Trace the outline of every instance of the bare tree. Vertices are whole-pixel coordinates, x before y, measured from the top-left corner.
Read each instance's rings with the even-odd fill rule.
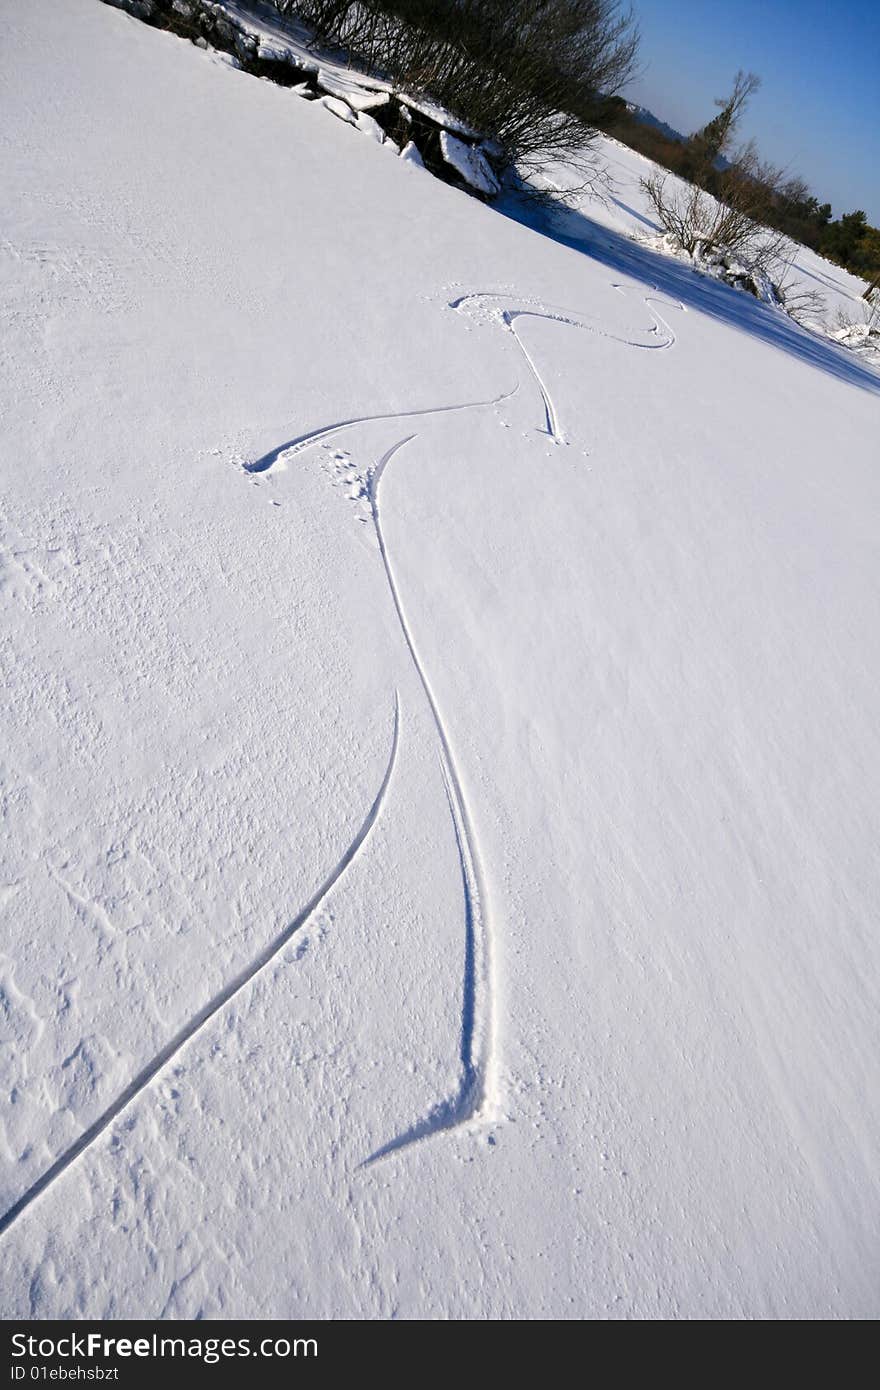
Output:
[[[802,281],[796,278],[792,262],[790,260],[774,283],[775,294],[780,305],[790,317],[805,327],[813,328],[822,324],[827,308],[825,299],[819,291],[808,287]]]
[[[715,103],[720,112],[704,127],[692,136],[690,142],[691,155],[695,165],[707,171],[713,168],[721,157],[726,155],[747,103],[753,94],[760,88],[761,80],[757,74],[740,69],[735,76],[731,93],[725,98],[716,99]]]
[[[862,296],[863,300],[867,301],[869,305],[880,308],[880,272],[877,272],[870,280]]]
[[[855,317],[840,307],[837,313],[837,327],[832,336],[843,345],[852,349],[873,362],[880,362],[880,293],[876,292],[869,298],[865,297],[857,301],[860,311]]]
[[[584,156],[595,138],[594,118],[608,97],[622,87],[634,68],[638,37],[631,13],[617,0],[274,0],[277,9],[299,15],[313,30],[319,42],[340,44],[360,66],[393,79],[411,91],[430,95],[496,144],[499,164],[514,164],[527,171],[537,168],[550,153]]]
[[[715,194],[693,183],[656,172],[642,181],[642,187],[670,242],[697,262],[729,273],[724,277],[740,283],[765,297],[782,301],[772,280],[778,273],[788,240],[783,233],[767,226],[763,218],[783,179],[780,171],[761,162],[751,144],[718,176]]]

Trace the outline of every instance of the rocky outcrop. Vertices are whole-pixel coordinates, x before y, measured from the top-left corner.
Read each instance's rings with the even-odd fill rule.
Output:
[[[302,53],[249,29],[246,21],[226,10],[220,0],[103,0],[107,4],[124,11],[154,27],[171,32],[201,47],[216,50],[241,71],[291,89],[301,98],[319,100],[331,112],[395,152],[404,151],[408,162],[417,163],[439,178],[484,200],[493,198],[501,187],[490,144],[427,98],[393,90],[388,83],[346,71],[342,77],[326,70]]]

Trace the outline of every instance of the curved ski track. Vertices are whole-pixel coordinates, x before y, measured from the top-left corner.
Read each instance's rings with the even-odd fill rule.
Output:
[[[395,420],[458,412],[498,405],[515,395],[519,388],[518,383],[509,391],[495,398],[473,402],[398,412],[383,413],[343,420],[304,434],[277,446],[255,461],[243,465],[245,472],[257,474],[270,470],[283,453],[295,454],[328,437],[362,424],[375,423],[387,420]]]
[[[426,697],[439,740],[441,768],[458,851],[465,908],[464,965],[459,1053],[460,1075],[457,1089],[401,1134],[382,1145],[362,1162],[364,1167],[438,1133],[486,1120],[497,1105],[497,1027],[492,975],[492,945],[487,892],[474,827],[446,726],[410,627],[383,530],[379,502],[381,481],[392,458],[419,436],[414,431],[391,446],[367,474],[366,491],[386,579],[405,642]],[[653,321],[645,335],[667,334],[645,342],[611,333],[588,320],[587,314],[503,291],[470,291],[449,302],[448,307],[459,312],[479,302],[499,302],[498,319],[514,338],[542,399],[546,430],[555,443],[565,443],[553,397],[515,326],[519,318],[533,317],[573,327],[634,348],[657,351],[672,347],[677,339],[671,327],[652,306],[658,304],[687,312],[683,303],[642,296]],[[243,468],[251,474],[267,472],[285,454],[296,454],[337,434],[363,424],[394,421],[488,408],[511,398],[520,389],[518,385],[502,395],[485,400],[345,419],[300,435],[277,446]],[[625,295],[624,286],[614,283],[611,287]]]
[[[605,339],[643,350],[665,350],[675,345],[676,337],[670,326],[652,306],[657,303],[686,312],[684,304],[678,301],[657,300],[653,295],[642,296],[654,322],[649,332],[655,334],[664,329],[668,335],[665,339],[645,342],[611,333],[586,320],[589,315],[536,300],[514,296],[508,291],[480,291],[464,293],[449,302],[448,307],[456,311],[466,310],[467,306],[477,302],[514,300],[515,308],[499,306],[500,323],[512,334],[541,395],[545,415],[546,431],[557,444],[567,442],[559,426],[559,418],[549,390],[515,326],[517,319],[530,317],[557,323],[592,333]],[[623,287],[616,283],[611,286],[620,293],[625,294]]]
[[[339,860],[306,904],[286,927],[253,960],[192,1016],[189,1020],[136,1075],[127,1086],[103,1112],[0,1218],[0,1236],[87,1151],[108,1127],[137,1097],[186,1044],[202,1031],[212,1018],[244,989],[278,954],[313,915],[347,870],[367,840],[382,809],[397,758],[400,726],[400,701],[395,692],[393,736],[389,759],[380,788],[355,836]]]
[[[408,1129],[363,1160],[366,1166],[430,1136],[484,1119],[496,1086],[495,1027],[491,972],[492,957],[486,889],[473,824],[444,720],[412,635],[382,529],[379,495],[382,478],[390,460],[418,435],[401,438],[382,457],[368,475],[368,498],[384,570],[405,641],[428,702],[440,744],[440,761],[459,859],[465,906],[464,971],[459,1054],[461,1071],[458,1089]],[[399,743],[400,703],[396,694],[392,746],[382,784],[360,828],[340,860],[300,912],[269,945],[190,1018],[91,1125],[55,1161],[0,1218],[0,1236],[55,1183],[219,1011],[245,988],[274,958],[311,917],[348,868],[367,839],[381,811],[395,765]],[[588,315],[503,291],[467,292],[448,303],[457,312],[479,301],[513,301],[517,307],[500,307],[499,320],[512,334],[542,399],[547,433],[558,443],[565,443],[553,398],[515,326],[517,319],[530,317],[560,323],[636,348],[654,350],[670,348],[676,342],[674,331],[651,306],[656,303],[686,311],[684,304],[643,296],[654,321],[650,334],[666,329],[667,338],[648,342],[618,336],[585,321]],[[252,475],[269,471],[284,453],[298,453],[326,438],[362,424],[429,416],[492,407],[510,399],[519,389],[518,384],[502,395],[484,400],[345,419],[288,440],[243,467]]]
[[[494,1089],[493,1005],[491,973],[491,946],[487,896],[475,832],[446,726],[428,676],[417,649],[398,586],[382,525],[379,498],[382,479],[390,460],[417,436],[413,434],[402,438],[385,453],[368,475],[368,494],[375,531],[388,584],[404,638],[427,699],[440,743],[440,760],[459,858],[465,908],[464,965],[459,1056],[461,1068],[458,1089],[402,1134],[383,1145],[365,1160],[366,1165],[434,1134],[483,1119]]]

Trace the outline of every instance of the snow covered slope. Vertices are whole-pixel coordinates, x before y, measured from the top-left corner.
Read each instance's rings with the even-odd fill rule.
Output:
[[[2,1284],[6,1316],[409,1317],[869,1316],[878,1313],[878,816],[880,776],[876,446],[880,377],[749,300],[654,256],[579,213],[552,239],[449,188],[311,104],[92,0],[1,0],[3,226],[0,236],[0,584],[5,708],[2,765]]]
[[[600,137],[596,145],[597,164],[612,178],[612,190],[608,196],[587,196],[579,200],[580,207],[595,222],[618,234],[651,243],[662,237],[662,228],[640,185],[642,179],[657,171],[655,163],[615,139]],[[866,282],[798,243],[788,243],[788,259],[778,265],[777,276],[793,291],[811,291],[822,300],[809,313],[810,321],[829,330],[836,329],[839,313],[854,321],[860,320]],[[563,168],[550,171],[550,181],[565,187],[572,182]],[[668,175],[671,188],[682,182],[673,175]]]

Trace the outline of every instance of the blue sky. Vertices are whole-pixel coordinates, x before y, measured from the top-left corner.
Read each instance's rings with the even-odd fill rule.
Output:
[[[863,207],[872,225],[880,225],[880,0],[849,0],[835,5],[828,0],[747,0],[633,0],[642,38],[639,61],[642,71],[623,93],[686,134],[701,126],[714,114],[713,99],[727,94],[737,68],[755,71],[763,78],[762,88],[752,99],[739,131],[743,138],[754,137],[764,157],[805,178],[820,201],[831,201],[835,215]]]

